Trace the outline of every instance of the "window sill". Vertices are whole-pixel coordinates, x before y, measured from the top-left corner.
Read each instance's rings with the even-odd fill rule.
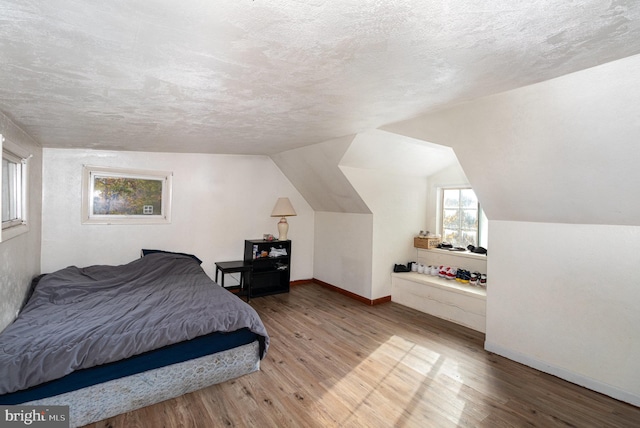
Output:
[[[29,229],[27,224],[20,224],[4,229],[2,229],[1,233],[0,242],[3,242],[18,236],[27,232]]]
[[[488,256],[485,254],[481,254],[473,253],[467,250],[463,251],[451,251],[444,249],[422,249],[418,248],[419,251],[422,251],[448,255],[458,257],[468,258],[478,260],[486,260]]]

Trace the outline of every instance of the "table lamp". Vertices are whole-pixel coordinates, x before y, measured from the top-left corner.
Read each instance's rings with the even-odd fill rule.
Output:
[[[281,217],[281,218],[278,224],[279,240],[287,240],[287,234],[289,226],[286,219],[287,216],[295,216],[297,215],[288,198],[279,198],[278,199],[272,212],[271,217]]]

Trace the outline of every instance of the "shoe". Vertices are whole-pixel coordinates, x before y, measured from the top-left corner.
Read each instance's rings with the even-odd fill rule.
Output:
[[[455,279],[457,274],[457,268],[453,267],[449,267],[446,273],[446,279],[451,280]]]
[[[469,275],[468,271],[467,271],[463,269],[458,269],[456,275],[456,281],[463,283],[465,280],[465,278],[467,283],[468,281],[468,275]]]
[[[447,271],[449,268],[442,265],[439,267],[439,271],[438,276],[444,278],[446,278],[446,275]]]
[[[430,275],[434,276],[438,276],[439,272],[439,267],[437,266],[432,266],[430,273]]]
[[[468,245],[467,248],[468,251],[473,253],[480,254],[487,254],[487,249],[484,249],[486,248],[480,246],[476,247],[472,245]]]
[[[480,274],[480,277],[478,282],[481,287],[486,288],[487,286],[487,275],[485,274]]]
[[[470,285],[476,286],[478,285],[478,281],[481,274],[478,272],[474,272],[470,274],[470,279],[469,281]]]
[[[394,272],[410,272],[411,270],[411,269],[404,265],[400,264],[394,264]]]

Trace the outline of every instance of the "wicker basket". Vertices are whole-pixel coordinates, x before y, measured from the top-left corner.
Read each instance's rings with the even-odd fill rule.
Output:
[[[441,243],[441,239],[440,238],[430,237],[414,237],[414,247],[424,249],[428,249],[437,248],[437,246]]]

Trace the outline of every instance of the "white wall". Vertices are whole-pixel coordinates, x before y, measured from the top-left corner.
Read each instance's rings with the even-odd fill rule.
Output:
[[[142,247],[192,253],[203,260],[203,268],[212,277],[215,273],[214,262],[242,259],[244,240],[261,238],[264,233],[271,233],[277,236],[277,218],[269,217],[278,197],[289,197],[298,215],[288,218],[290,226],[288,236],[292,241],[292,280],[311,278],[313,273],[313,235],[314,213],[307,203],[276,166],[267,156],[247,156],[51,149],[44,149],[42,271],[49,272],[71,265],[84,266],[94,264],[123,264],[138,258]],[[171,225],[81,225],[81,180],[83,164],[173,171],[173,207]]]
[[[640,280],[637,274],[640,263],[640,227],[591,225],[578,225],[490,221],[491,251],[488,261],[490,274],[489,279],[487,309],[487,349],[574,382],[640,406],[640,372],[638,364],[640,357],[640,337],[638,333],[640,322]]]
[[[640,130],[640,56],[634,56],[549,81],[470,102],[409,121],[388,126],[387,130],[452,146],[489,219],[490,250],[488,261],[487,322],[487,348],[506,356],[640,406],[640,382],[638,378],[640,312],[636,305],[640,300],[638,227],[640,223],[640,178],[638,137]]]
[[[28,221],[29,231],[0,243],[0,331],[14,320],[17,312],[21,308],[33,277],[40,273],[41,210],[42,188],[42,149],[36,141],[18,127],[5,115],[0,113],[0,133],[8,140],[19,146],[34,156],[29,161],[29,204]]]
[[[320,280],[366,298],[372,299],[372,258],[373,214],[363,214],[323,212],[315,212],[315,219],[314,272],[313,277]]]
[[[415,259],[415,251],[413,247],[413,239],[424,226],[426,220],[427,196],[426,181],[425,177],[400,175],[379,170],[345,167],[341,167],[346,176],[369,207],[373,213],[372,264],[370,299],[374,300],[391,295],[391,273],[396,262],[404,264]]]

